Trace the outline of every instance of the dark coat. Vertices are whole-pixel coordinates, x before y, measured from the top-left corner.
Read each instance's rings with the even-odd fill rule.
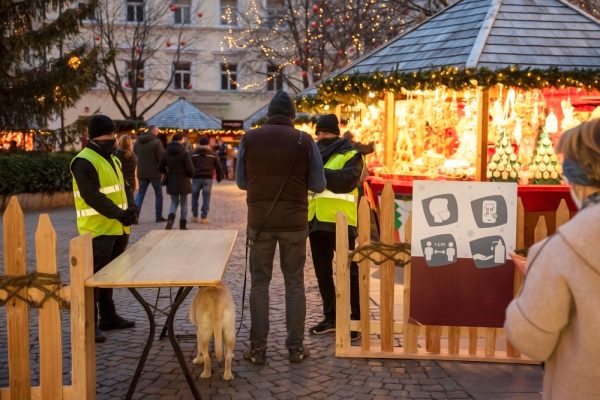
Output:
[[[139,135],[134,146],[134,151],[137,157],[138,167],[137,173],[138,179],[160,179],[161,176],[158,170],[158,166],[164,151],[161,141],[153,134],[147,131],[146,133]]]
[[[194,170],[190,155],[185,150],[184,146],[179,142],[170,142],[161,159],[158,169],[160,172],[167,175],[167,194],[188,194],[192,192],[191,180]]]
[[[193,178],[204,179],[212,179],[214,171],[216,171],[216,178],[219,183],[223,178],[223,169],[221,163],[213,150],[211,150],[209,146],[200,146],[192,155],[191,157],[194,168],[194,173]]]
[[[122,168],[122,172],[125,180],[128,185],[128,190],[135,191],[135,174],[137,163],[137,159],[135,153],[130,156],[132,157],[126,157],[125,151],[121,149],[116,149],[115,154],[121,162]]]

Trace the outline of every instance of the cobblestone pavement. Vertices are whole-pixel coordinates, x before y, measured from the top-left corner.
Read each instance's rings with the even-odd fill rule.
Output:
[[[233,366],[234,380],[229,382],[222,380],[222,365],[213,363],[213,376],[209,379],[200,379],[201,367],[190,364],[196,350],[195,339],[181,339],[181,346],[203,398],[218,399],[397,399],[540,399],[542,373],[539,366],[523,365],[378,359],[349,359],[334,357],[334,335],[306,336],[305,343],[310,349],[311,356],[300,364],[289,364],[285,345],[285,320],[283,279],[276,262],[271,287],[271,328],[267,353],[268,361],[266,366],[254,366],[243,360],[243,353],[247,345],[249,322],[248,303],[244,312],[244,322],[237,340]],[[142,308],[128,291],[119,289],[114,292],[118,311],[123,316],[136,321],[136,327],[128,330],[106,332],[107,342],[97,345],[96,355],[97,375],[97,396],[99,400],[124,398],[148,333],[148,321]],[[214,184],[208,225],[189,223],[189,229],[238,229],[238,236],[223,280],[232,290],[240,314],[245,261],[245,193],[237,189],[232,181]],[[193,399],[168,340],[155,341],[134,398],[147,400],[160,399],[178,400]],[[63,278],[68,277],[68,241],[77,235],[72,207],[43,210],[49,214],[57,236],[58,261]],[[321,320],[320,298],[311,260],[308,254],[306,268],[307,328]],[[154,223],[154,194],[148,191],[138,225],[134,225],[130,243],[134,242],[152,229],[163,229],[164,223]],[[8,386],[6,327],[5,310],[0,308],[0,387]],[[35,253],[33,238],[40,212],[26,212],[28,266],[33,269]],[[38,385],[37,319],[32,317],[31,342],[33,384]],[[187,318],[190,296],[178,311],[176,326],[178,333],[193,334],[193,327]],[[69,354],[69,317],[64,313],[63,324],[65,354]],[[153,302],[156,298],[157,289],[141,289],[142,296]],[[70,384],[70,359],[64,358],[64,383]],[[164,209],[167,215],[169,199],[165,196]],[[169,299],[161,298],[159,304],[166,305]],[[159,327],[165,318],[156,316]],[[169,292],[163,288],[161,296]],[[3,253],[0,260],[3,266]]]

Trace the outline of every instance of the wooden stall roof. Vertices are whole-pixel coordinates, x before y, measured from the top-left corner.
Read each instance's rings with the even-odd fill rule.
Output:
[[[562,0],[460,0],[406,33],[394,39],[340,71],[335,75],[367,74],[375,72],[406,72],[444,67],[472,68],[485,67],[494,70],[511,66],[541,68],[557,67],[561,69],[596,68],[600,65],[600,21]]]
[[[196,107],[184,98],[180,98],[169,105],[152,117],[147,120],[148,125],[155,125],[161,128],[188,129],[202,130],[221,129],[221,121],[217,118],[203,112]]]

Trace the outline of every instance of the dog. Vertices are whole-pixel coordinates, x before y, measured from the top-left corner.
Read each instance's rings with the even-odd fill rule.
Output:
[[[193,364],[204,364],[204,369],[200,378],[211,378],[211,364],[208,345],[214,334],[214,342],[215,354],[218,361],[223,360],[223,343],[225,347],[224,351],[225,361],[223,380],[233,380],[233,375],[231,370],[235,340],[235,305],[230,290],[225,286],[221,284],[213,287],[200,287],[193,299],[190,308],[190,319],[193,325],[197,327],[197,334],[198,352]]]

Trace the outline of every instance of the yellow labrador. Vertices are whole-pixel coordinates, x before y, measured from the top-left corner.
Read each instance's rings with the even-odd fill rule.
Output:
[[[211,374],[211,363],[208,348],[209,343],[214,333],[214,347],[217,360],[221,361],[223,357],[223,341],[225,345],[225,365],[223,379],[228,380],[234,379],[231,370],[235,340],[235,304],[228,288],[221,284],[214,287],[201,287],[193,298],[190,309],[190,320],[197,327],[198,355],[193,361],[194,364],[204,364],[204,369],[200,378],[209,378]]]

